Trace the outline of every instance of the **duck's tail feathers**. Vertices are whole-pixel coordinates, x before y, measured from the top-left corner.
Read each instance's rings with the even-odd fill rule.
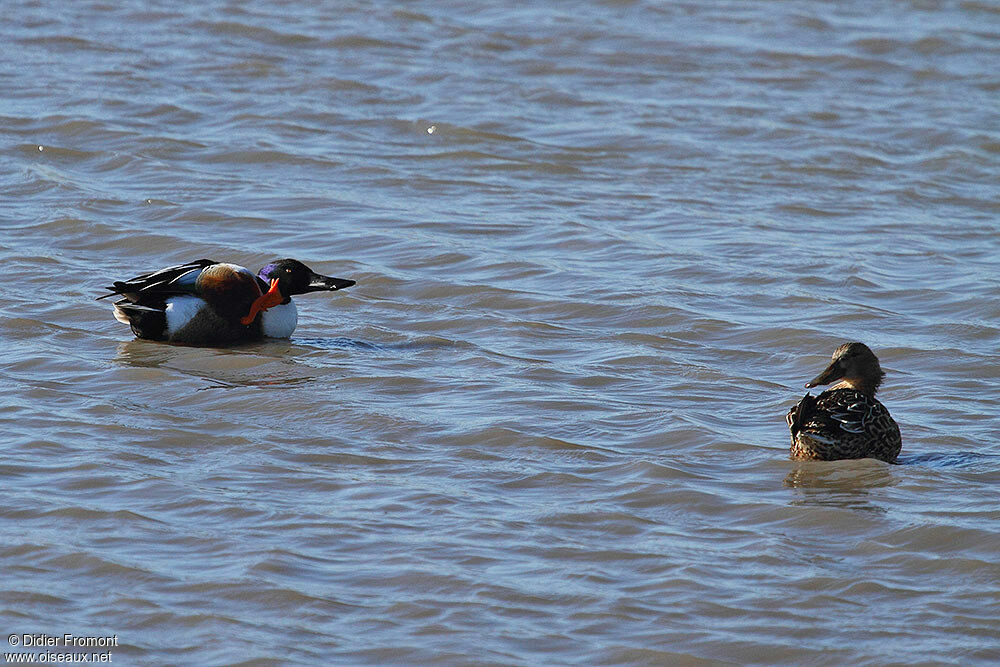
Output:
[[[163,338],[167,328],[167,322],[164,310],[132,303],[127,299],[122,299],[114,303],[114,315],[117,320],[130,326],[136,337],[155,340]]]
[[[794,439],[801,431],[803,426],[814,413],[816,404],[816,398],[810,393],[806,393],[796,406],[790,412],[788,421],[790,430]]]

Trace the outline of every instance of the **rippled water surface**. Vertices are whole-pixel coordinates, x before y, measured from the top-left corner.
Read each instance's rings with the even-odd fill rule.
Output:
[[[57,2],[11,0],[0,23],[0,250],[5,288],[0,307],[0,477],[0,620],[5,633],[116,635],[115,664],[718,664],[989,664],[1000,660],[999,402],[1000,10],[990,2],[558,2],[519,7],[470,3]],[[203,256],[258,267],[285,255],[359,284],[347,291],[301,297],[299,328],[291,339],[220,349],[138,342],[96,297],[110,281]],[[792,463],[783,415],[840,342],[857,339],[875,348],[888,375],[880,395],[903,429],[902,466],[872,461]]]

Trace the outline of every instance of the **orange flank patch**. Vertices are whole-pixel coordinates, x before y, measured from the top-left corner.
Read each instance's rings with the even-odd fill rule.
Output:
[[[270,283],[270,289],[259,297],[252,303],[248,314],[240,320],[241,324],[248,325],[252,323],[256,317],[258,313],[280,304],[284,299],[278,288],[278,279],[273,279]]]

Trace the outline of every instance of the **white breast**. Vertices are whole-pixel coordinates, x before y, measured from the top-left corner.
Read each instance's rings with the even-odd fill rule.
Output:
[[[167,329],[166,333],[168,337],[172,336],[190,322],[201,309],[207,305],[201,298],[192,296],[177,296],[167,299],[165,312],[167,325]]]
[[[262,313],[261,318],[262,332],[264,336],[275,338],[289,338],[297,325],[297,309],[293,300],[288,303],[275,306]]]

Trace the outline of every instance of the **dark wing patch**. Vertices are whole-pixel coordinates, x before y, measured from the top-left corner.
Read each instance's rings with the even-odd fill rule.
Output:
[[[866,432],[866,425],[870,422],[871,405],[860,402],[855,402],[840,409],[831,410],[830,415],[832,419],[838,422],[841,429],[847,432],[857,434]]]
[[[97,299],[101,299],[116,295],[120,295],[135,303],[141,303],[149,299],[160,301],[169,296],[193,293],[195,281],[201,271],[217,262],[206,259],[201,259],[185,264],[168,267],[123,281],[115,281],[112,286],[104,288],[111,291]]]
[[[868,431],[872,423],[872,414],[875,407],[875,402],[859,392],[852,390],[842,389],[825,392],[819,397],[817,409],[828,418],[827,426],[833,426],[846,433],[855,434],[862,434]]]

